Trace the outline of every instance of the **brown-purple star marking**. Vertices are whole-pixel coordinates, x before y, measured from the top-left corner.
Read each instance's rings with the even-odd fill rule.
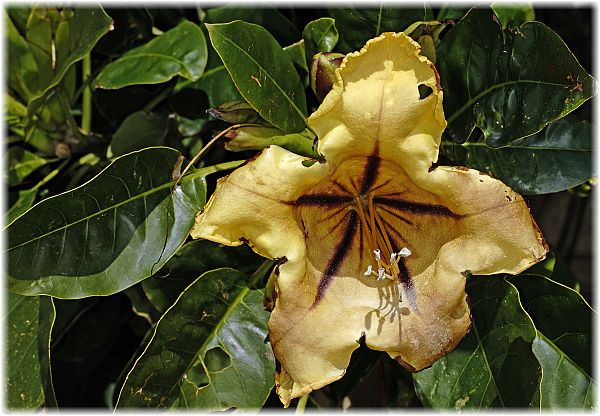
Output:
[[[355,210],[349,210],[334,228],[344,225],[344,230],[342,236],[334,248],[333,253],[327,262],[317,288],[317,293],[311,309],[319,304],[343,263],[352,251],[357,235],[360,235],[360,252],[362,257],[364,242],[363,228],[358,214]],[[373,197],[373,204],[408,225],[414,227],[414,223],[402,215],[407,212],[413,215],[439,216],[458,219],[463,218],[443,205],[423,203],[399,198],[400,194],[388,194]],[[349,190],[344,186],[333,180],[332,183],[339,193],[324,193],[303,195],[293,203],[297,206],[310,206],[328,209],[338,208],[328,218],[338,214],[347,206],[355,203],[357,192]],[[387,184],[390,180],[373,188],[379,176],[381,161],[376,148],[373,156],[368,156],[358,185],[353,183],[355,190],[360,190],[357,196],[365,196]],[[405,291],[414,303],[414,293],[412,277],[404,259],[400,258],[398,264],[400,272],[399,281]],[[389,236],[394,252],[398,252],[400,248],[407,245],[405,240],[396,228],[382,217],[381,219],[390,232]]]

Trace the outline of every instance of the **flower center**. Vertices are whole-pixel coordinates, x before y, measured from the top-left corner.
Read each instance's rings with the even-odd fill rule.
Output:
[[[356,196],[356,208],[368,247],[373,254],[377,265],[377,271],[373,271],[373,265],[369,264],[366,269],[365,276],[376,275],[378,280],[389,279],[394,281],[400,279],[400,270],[398,264],[401,258],[409,256],[411,252],[406,246],[398,252],[394,252],[394,248],[391,243],[383,220],[382,220],[373,203],[373,195],[369,193],[365,195]]]

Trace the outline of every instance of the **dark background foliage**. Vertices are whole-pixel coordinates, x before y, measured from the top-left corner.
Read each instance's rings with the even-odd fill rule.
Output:
[[[146,303],[139,284],[118,294],[73,300],[55,299],[56,315],[51,342],[52,372],[57,402],[60,407],[105,407],[114,405],[115,387],[143,342],[152,322],[163,312]],[[188,159],[215,133],[230,125],[208,116],[205,111],[213,106],[209,92],[200,88],[176,89],[182,78],[175,77],[169,81],[152,85],[133,85],[118,89],[94,89],[91,130],[95,137],[82,148],[73,147],[62,149],[75,157],[59,174],[49,179],[38,189],[36,201],[73,188],[92,178],[109,164],[104,152],[93,164],[73,161],[91,152],[105,149],[131,115],[139,111],[153,111],[151,138],[159,132],[162,138],[160,144],[180,150]],[[591,224],[590,187],[585,184],[573,190],[527,197],[533,213],[552,248],[580,280],[582,294],[589,302],[592,298],[591,271]],[[386,355],[362,347],[354,354],[348,373],[343,379],[312,394],[308,406],[337,407],[345,405],[343,398],[348,396],[353,407],[423,407],[414,389],[412,376]],[[133,48],[145,44],[154,37],[153,28],[166,32],[179,24],[183,18],[200,24],[199,12],[195,7],[137,8],[108,7],[104,10],[114,21],[114,29],[100,39],[90,54],[94,77],[109,63]],[[590,8],[565,8],[535,7],[536,20],[544,23],[559,34],[585,69],[593,74],[592,43],[593,14]],[[164,296],[172,302],[181,290],[191,282],[189,271],[196,277],[203,271],[242,259],[239,264],[251,273],[261,261],[248,249],[224,248],[212,264],[193,264],[186,256],[175,257],[144,283],[149,287],[167,278],[174,283],[173,293]],[[283,46],[296,42],[306,24],[320,17],[335,15],[335,10],[281,5],[278,9],[296,30],[279,30],[276,20],[262,23]],[[31,185],[44,180],[63,160],[55,160],[29,175],[26,180],[8,188],[8,207],[12,206]],[[203,159],[204,166],[249,157],[253,152],[231,154],[218,145]],[[573,116],[591,122],[591,99],[575,110]],[[266,408],[282,408],[276,395],[273,391],[265,403]],[[314,94],[306,94],[309,115],[319,104]],[[208,194],[212,192],[216,178],[209,177]],[[48,158],[59,153],[59,148],[48,150]],[[76,85],[81,85],[81,74],[77,72]],[[207,70],[216,64],[209,59]],[[25,149],[39,151],[26,144]],[[188,124],[177,122],[184,118]],[[208,8],[202,11],[211,14]]]

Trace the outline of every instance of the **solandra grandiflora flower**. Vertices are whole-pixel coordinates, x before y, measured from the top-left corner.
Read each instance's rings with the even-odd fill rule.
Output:
[[[279,364],[276,376],[276,387],[283,404],[342,377],[361,336],[371,349],[385,351],[412,372],[423,369],[454,348],[470,328],[470,315],[465,288],[466,274],[519,273],[544,257],[548,249],[522,197],[497,180],[472,169],[431,165],[437,160],[441,135],[446,126],[438,75],[432,63],[419,54],[419,45],[403,34],[386,33],[368,42],[362,50],[348,55],[336,72],[336,84],[315,113],[307,121],[319,137],[318,151],[327,161],[306,166],[305,158],[273,145],[219,182],[216,191],[197,220],[191,235],[228,245],[249,244],[260,256],[283,259],[276,280],[276,299],[269,323],[271,345]]]

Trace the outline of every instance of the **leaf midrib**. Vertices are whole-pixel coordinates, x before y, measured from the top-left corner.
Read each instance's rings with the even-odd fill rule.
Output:
[[[175,179],[164,184],[141,193],[115,204],[97,211],[91,214],[81,218],[73,222],[52,230],[29,240],[8,248],[5,252],[8,252],[26,245],[73,226],[79,223],[90,220],[106,212],[108,212],[121,206],[132,202],[133,201],[147,196],[169,187],[176,183]],[[219,165],[215,165],[208,168],[201,169],[180,179],[178,183],[184,183],[197,178],[206,176],[211,173],[215,172],[219,169],[213,169]],[[66,194],[60,194],[55,197],[61,196]],[[74,194],[75,190],[69,192]],[[49,201],[47,199],[41,202]]]
[[[588,372],[584,370],[576,363],[572,359],[569,355],[568,355],[552,341],[546,336],[538,329],[536,328],[537,336],[541,339],[549,344],[559,355],[565,359],[574,367],[588,378],[591,382],[595,383],[594,379]]]
[[[509,150],[513,149],[522,150],[526,150],[547,151],[574,152],[591,153],[592,149],[563,148],[557,147],[542,147],[532,146],[514,145],[512,144],[500,147],[493,147],[483,142],[467,142],[459,144],[457,143],[453,143],[443,142],[441,147],[452,147],[456,146],[465,147],[481,147],[490,149],[492,151]]]
[[[504,87],[523,83],[526,84],[528,83],[533,84],[546,85],[564,88],[568,86],[561,84],[548,82],[536,80],[513,80],[500,83],[487,88],[469,100],[462,106],[451,115],[447,120],[448,124],[452,123],[454,120],[470,107],[478,100],[495,90]]]
[[[227,310],[219,320],[200,347],[198,348],[196,353],[193,358],[177,380],[180,380],[186,374],[195,362],[205,350],[208,345],[220,330],[231,315],[249,291],[250,289],[246,285],[228,306]],[[210,384],[214,387],[207,368],[206,367],[203,359],[201,359],[202,364],[205,369],[207,376],[211,382]],[[179,383],[175,383],[168,392],[166,396],[170,396],[172,392]],[[218,398],[217,399],[220,406],[221,404]]]
[[[218,31],[213,32],[220,36],[236,48],[243,54],[249,58],[256,66],[264,72],[269,79],[276,87],[289,103],[295,111],[299,114],[305,125],[306,125],[307,121],[305,116],[303,112],[298,108],[294,102],[289,96],[272,77],[270,73],[261,65],[248,53],[229,38],[217,30]],[[228,66],[223,59],[224,66],[229,70]]]

